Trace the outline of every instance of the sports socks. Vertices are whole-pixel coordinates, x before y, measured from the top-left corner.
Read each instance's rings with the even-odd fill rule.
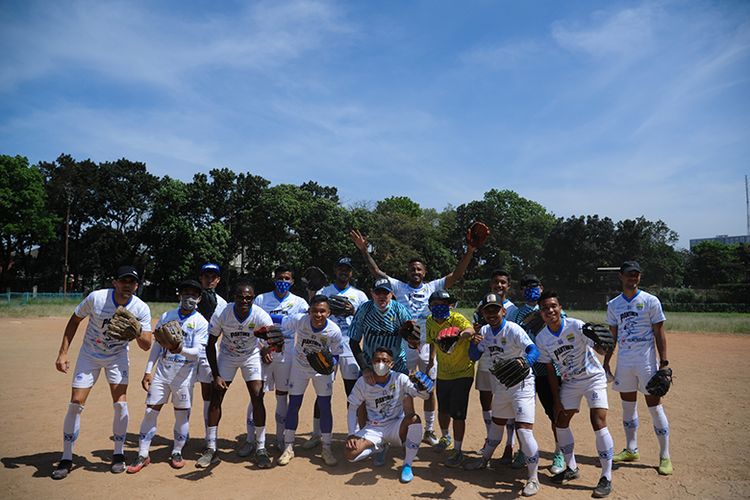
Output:
[[[257,445],[257,449],[265,449],[266,435],[266,426],[256,426],[255,429],[255,441]]]
[[[612,460],[614,453],[614,444],[610,433],[607,427],[602,428],[602,429],[595,431],[597,452],[599,456],[602,470],[602,476],[611,481],[612,477]]]
[[[147,407],[145,411],[144,417],[140,427],[139,446],[139,456],[147,457],[149,454],[149,450],[151,442],[157,430],[157,421],[160,411],[149,407]]]
[[[515,444],[515,419],[508,419],[505,424],[507,437],[506,447],[513,448]]]
[[[84,406],[77,403],[70,402],[64,419],[63,432],[63,451],[62,460],[72,460],[72,452],[73,446],[78,437],[80,426],[80,416],[84,408]]]
[[[405,449],[404,465],[411,465],[417,454],[422,435],[422,427],[420,423],[413,423],[408,426],[407,431],[406,438],[404,443]]]
[[[217,448],[217,440],[218,426],[211,426],[207,428],[206,439],[206,446],[207,448],[215,451]]]
[[[428,431],[433,431],[434,429],[435,416],[435,412],[434,410],[432,411],[426,411],[424,412],[425,422],[425,430]]]
[[[485,424],[488,437],[492,424],[492,412],[490,411],[482,411],[483,420]]]
[[[574,439],[572,431],[568,428],[560,428],[556,428],[558,441],[561,451],[569,468],[575,470],[577,466],[574,454]]]
[[[331,405],[331,396],[320,396],[318,399],[318,405],[320,412],[320,418],[321,438],[323,446],[330,447],[332,438],[332,431],[333,421]]]
[[[353,459],[350,462],[352,463],[361,461],[369,457],[374,453],[380,451],[380,449],[377,449],[377,450],[373,447],[364,450],[358,455]]]
[[[114,455],[123,454],[125,441],[126,437],[129,417],[127,402],[116,402],[112,404],[114,409],[113,427]]]
[[[626,438],[626,445],[627,449],[633,452],[638,451],[637,436],[637,432],[639,424],[639,421],[637,413],[637,401],[626,401],[622,400],[623,418],[623,425]]]
[[[483,458],[489,461],[497,447],[501,444],[503,438],[504,426],[498,425],[494,421],[490,421],[490,426],[488,432],[488,436],[482,451]]]
[[[253,410],[252,399],[248,404],[247,408],[246,419],[246,428],[247,434],[246,441],[250,443],[255,443],[255,426],[253,416]]]
[[[528,473],[528,479],[538,479],[538,462],[539,460],[538,445],[531,429],[521,429],[517,429],[519,443],[522,451],[526,457]]]
[[[275,413],[276,429],[276,433],[277,441],[279,442],[283,441],[284,430],[285,426],[286,415],[288,408],[288,395],[280,395],[276,394],[276,408]]]
[[[660,447],[660,458],[670,458],[669,451],[669,424],[662,405],[660,404],[653,407],[649,407],[653,422],[654,428]]]
[[[190,409],[175,409],[175,422],[173,430],[174,443],[173,444],[173,453],[181,453],[182,450],[189,437],[189,423]]]

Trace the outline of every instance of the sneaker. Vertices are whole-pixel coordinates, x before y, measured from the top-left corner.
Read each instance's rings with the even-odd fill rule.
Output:
[[[463,465],[465,458],[461,450],[455,450],[445,461],[445,466],[453,468],[460,467]]]
[[[255,452],[256,446],[256,442],[252,442],[245,441],[240,447],[237,451],[238,456],[243,458],[251,456]]]
[[[321,456],[327,466],[333,466],[337,465],[338,461],[334,455],[330,447],[325,445],[322,449]]]
[[[401,483],[407,483],[411,482],[413,478],[413,474],[412,469],[410,465],[403,465],[401,472],[400,479]]]
[[[466,460],[462,467],[466,470],[480,470],[488,468],[489,463],[489,459],[487,459],[482,456],[482,457],[473,458]]]
[[[508,446],[504,449],[504,450],[503,454],[500,459],[500,463],[503,465],[511,465],[513,461],[513,451],[512,447]]]
[[[525,486],[522,491],[522,496],[529,497],[527,496],[532,496],[536,495],[539,491],[540,487],[538,480],[534,479],[530,479]]]
[[[56,469],[52,473],[52,479],[56,480],[60,480],[66,478],[69,474],[72,468],[72,460],[63,459],[59,463]]]
[[[568,467],[564,471],[557,474],[552,477],[551,480],[554,483],[563,485],[574,479],[578,479],[580,475],[578,466],[575,470]]]
[[[185,463],[185,461],[182,456],[181,453],[177,452],[178,453],[173,453],[170,458],[170,465],[175,469],[180,469],[184,467]]]
[[[566,467],[564,456],[562,452],[556,452],[553,457],[553,462],[550,468],[550,472],[554,475],[558,474],[564,471]]]
[[[302,443],[301,447],[306,450],[310,450],[315,448],[321,444],[321,436],[319,435],[312,435],[309,439]]]
[[[373,466],[380,467],[384,465],[386,460],[386,455],[390,446],[390,445],[386,443],[382,450],[378,452],[373,455]]]
[[[431,446],[436,446],[439,442],[439,440],[433,430],[426,430],[424,433],[423,438],[423,442],[430,445]]]
[[[453,442],[452,438],[448,435],[449,436],[444,436],[440,438],[438,442],[434,448],[438,451],[445,451],[453,449]]]
[[[524,453],[519,450],[514,457],[511,467],[514,469],[521,469],[526,467],[527,463],[526,457]]]
[[[640,456],[638,451],[632,451],[626,448],[619,453],[613,456],[613,463],[622,462],[630,462],[634,461],[639,460]]]
[[[198,468],[204,468],[208,467],[212,464],[219,461],[216,450],[210,448],[206,448],[196,462],[195,466]]]
[[[254,461],[258,467],[258,468],[263,469],[267,469],[271,468],[271,460],[265,447],[260,449],[256,450],[254,457]]]
[[[126,471],[127,467],[124,454],[117,454],[113,455],[110,469],[112,473],[117,474],[122,473]]]
[[[673,467],[670,458],[660,458],[660,464],[658,470],[659,474],[664,475],[671,475],[673,472]]]
[[[150,464],[150,457],[147,456],[145,457],[138,455],[136,459],[133,464],[127,467],[127,474],[134,474],[142,470],[142,469]]]
[[[593,492],[592,496],[595,498],[602,498],[607,497],[611,493],[612,489],[612,482],[605,477],[602,476]]]
[[[284,451],[281,455],[277,460],[277,464],[280,466],[284,466],[288,464],[295,455],[292,446],[287,446]]]

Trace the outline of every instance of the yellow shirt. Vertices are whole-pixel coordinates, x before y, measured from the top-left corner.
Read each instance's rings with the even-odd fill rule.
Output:
[[[436,341],[438,334],[443,329],[455,326],[461,329],[462,331],[473,326],[461,313],[452,310],[449,317],[441,322],[437,322],[431,315],[426,319],[427,338],[427,342],[433,345],[436,353],[438,371],[437,378],[443,380],[450,380],[474,376],[474,362],[469,357],[469,353],[470,339],[459,339],[451,354],[444,353],[437,344]]]

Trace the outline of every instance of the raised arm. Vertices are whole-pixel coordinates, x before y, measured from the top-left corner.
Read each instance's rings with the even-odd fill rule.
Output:
[[[463,277],[476,249],[474,246],[469,245],[464,255],[457,265],[453,272],[445,276],[445,289],[449,288]]]
[[[356,229],[352,229],[350,232],[350,236],[355,245],[365,260],[373,277],[378,278],[387,278],[387,274],[380,269],[370,254],[368,248],[368,243],[366,237],[364,237],[360,231]]]

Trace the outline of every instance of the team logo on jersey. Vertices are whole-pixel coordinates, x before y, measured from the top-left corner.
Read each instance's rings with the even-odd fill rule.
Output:
[[[395,386],[396,388],[395,384],[391,384],[389,387],[390,392],[391,391],[395,391]]]
[[[574,333],[570,333],[565,339],[571,342],[573,341],[575,337]]]
[[[644,308],[644,303],[640,302],[636,304],[636,309],[641,310],[645,309]]]
[[[504,337],[502,340],[501,338],[501,344],[504,345],[508,342],[507,341]]]

